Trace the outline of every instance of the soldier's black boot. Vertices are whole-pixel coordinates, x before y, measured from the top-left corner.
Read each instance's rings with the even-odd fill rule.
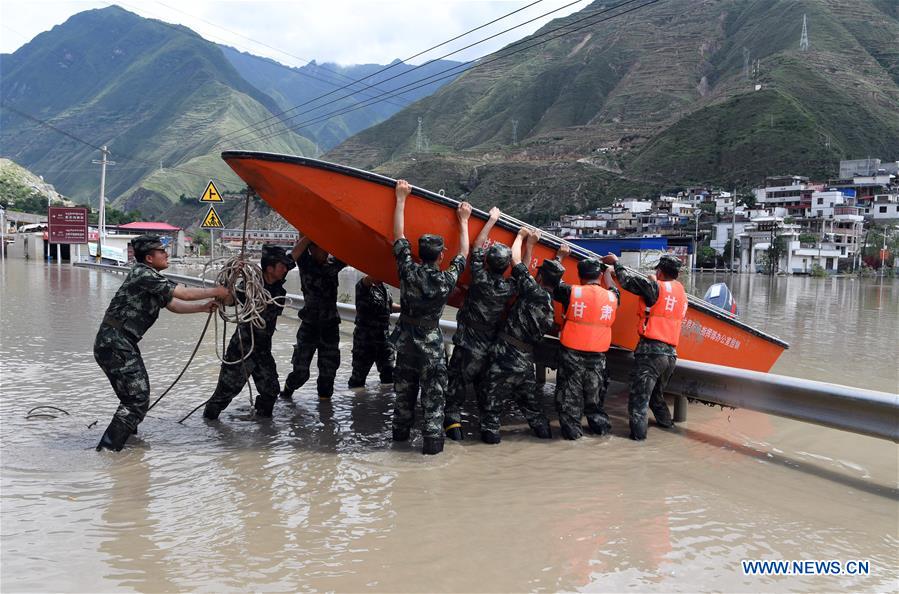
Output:
[[[208,420],[217,420],[222,410],[219,405],[211,402],[208,402],[205,407],[203,413],[203,417]]]
[[[132,434],[132,430],[123,422],[117,418],[113,418],[112,422],[108,426],[96,448],[96,452],[105,449],[118,452],[122,450],[127,439]]]
[[[410,428],[400,428],[394,427],[392,431],[392,437],[393,441],[399,442],[403,442],[408,440],[410,436]]]
[[[425,455],[435,455],[441,453],[444,448],[444,438],[441,436],[425,436],[423,440],[422,453]]]
[[[294,394],[294,389],[290,389],[286,385],[279,395],[281,399],[292,400],[293,392]]]
[[[535,436],[540,439],[552,439],[552,434],[550,424],[546,423],[535,426],[532,430]]]
[[[501,440],[501,435],[497,432],[482,430],[480,434],[481,440],[483,443],[490,444],[499,444]]]
[[[381,373],[380,374],[380,383],[389,385],[390,384],[394,384],[393,374],[393,370],[394,369],[390,368]]]
[[[462,441],[464,437],[460,423],[452,423],[445,428],[446,436],[450,439],[454,441]]]
[[[351,377],[348,382],[348,389],[364,388],[365,384],[365,380],[361,380]]]
[[[580,427],[575,427],[565,424],[561,425],[561,430],[563,438],[567,440],[576,440],[582,438],[582,431]]]
[[[611,430],[611,425],[606,421],[595,421],[587,417],[588,425],[590,429],[594,434],[602,436],[608,434]]]

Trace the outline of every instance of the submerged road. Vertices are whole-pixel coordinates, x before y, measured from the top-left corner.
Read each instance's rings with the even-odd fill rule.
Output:
[[[652,428],[645,444],[628,441],[621,389],[609,400],[614,428],[612,437],[545,442],[530,439],[521,418],[509,417],[502,445],[489,447],[475,440],[449,444],[441,457],[420,456],[420,438],[400,446],[390,442],[391,391],[378,386],[372,374],[366,392],[337,391],[332,403],[319,403],[312,388],[299,391],[292,403],[278,402],[271,422],[251,419],[246,391],[215,424],[193,417],[182,426],[174,422],[210,395],[218,374],[211,333],[185,377],[141,426],[139,438],[118,455],[92,451],[117,402],[90,349],[100,318],[123,277],[94,271],[10,260],[2,268],[0,347],[0,498],[0,569],[4,591],[319,590],[356,591],[696,591],[895,590],[899,580],[899,473],[896,444],[751,412],[691,406],[689,420],[675,433]],[[156,395],[180,371],[206,319],[204,315],[180,316],[164,312],[141,345]],[[833,362],[820,361],[822,336],[832,336],[835,322],[822,306],[819,324],[830,325],[817,335],[814,323],[802,337],[780,332],[793,345],[781,374],[828,366],[846,375],[882,360],[859,351],[857,344],[879,344],[881,335],[832,341]],[[869,575],[745,575],[740,561],[754,559],[870,561]],[[867,286],[844,296],[845,317],[864,319],[896,337],[896,285],[872,302]],[[275,356],[284,379],[297,322],[285,315],[275,338]],[[41,403],[61,406],[73,415],[25,421],[25,412]],[[348,380],[351,324],[342,324],[340,387]],[[879,365],[869,376],[891,378]],[[773,302],[772,313],[790,304]],[[866,387],[888,390],[883,381]]]

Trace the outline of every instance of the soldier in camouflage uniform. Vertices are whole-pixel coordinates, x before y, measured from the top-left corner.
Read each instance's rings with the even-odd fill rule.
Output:
[[[158,272],[168,267],[168,256],[158,236],[143,235],[131,240],[136,262],[108,306],[94,343],[94,358],[108,378],[121,403],[96,449],[120,451],[131,434],[136,432],[149,407],[149,380],[138,345],[144,334],[155,322],[162,307],[176,313],[212,312],[216,307],[216,302],[186,303],[212,298],[224,298],[230,294],[225,287],[205,288],[191,288],[177,285]]]
[[[390,314],[400,308],[393,303],[390,292],[384,283],[370,276],[365,276],[356,283],[355,290],[355,302],[356,312],[352,354],[352,372],[348,384],[350,389],[364,387],[368,373],[374,363],[377,367],[382,384],[393,384],[395,352],[388,338],[389,321]]]
[[[292,256],[296,262],[299,270],[304,300],[304,305],[298,314],[301,321],[291,362],[293,367],[285,382],[281,397],[290,400],[294,392],[310,379],[310,367],[313,356],[318,350],[318,367],[317,390],[320,399],[329,399],[333,396],[334,382],[340,361],[339,342],[339,315],[337,309],[338,273],[347,265],[331,256],[306,237],[301,237],[294,246]]]
[[[266,325],[260,328],[250,322],[239,323],[225,352],[224,360],[230,362],[241,361],[237,363],[222,363],[215,392],[206,404],[203,415],[206,419],[215,420],[241,390],[252,375],[258,394],[254,404],[255,413],[261,417],[271,417],[275,401],[280,390],[276,364],[271,352],[273,335],[275,331],[278,316],[283,312],[286,296],[284,285],[286,275],[295,265],[294,261],[280,246],[267,246],[262,247],[261,267],[263,271],[264,287],[273,300],[266,305],[261,315]],[[239,297],[242,291],[239,286],[236,290]]]
[[[468,392],[476,393],[479,403],[482,398],[482,377],[487,368],[489,350],[496,339],[506,304],[514,294],[515,283],[503,276],[509,265],[511,255],[508,246],[495,243],[485,250],[488,235],[501,214],[499,209],[495,207],[490,210],[488,221],[476,237],[470,257],[471,275],[472,280],[464,304],[457,314],[457,328],[453,338],[454,349],[449,365],[449,380],[444,421],[446,436],[457,441],[463,438],[461,426],[461,410]]]
[[[397,349],[397,366],[394,374],[396,398],[393,419],[393,440],[398,441],[408,440],[414,420],[415,405],[420,386],[423,415],[423,454],[438,454],[444,449],[443,423],[447,374],[443,336],[439,326],[439,321],[448,298],[464,269],[469,250],[468,223],[472,206],[464,202],[456,209],[460,226],[459,253],[442,273],[438,267],[443,259],[444,246],[443,237],[426,234],[418,239],[421,264],[413,262],[411,247],[404,234],[404,207],[412,187],[404,180],[398,180],[396,188],[396,205],[394,215],[394,242],[393,251],[397,261],[401,294],[401,315],[393,335]]]
[[[585,416],[592,432],[598,435],[608,434],[611,429],[610,419],[604,409],[604,401],[608,383],[605,351],[596,345],[595,338],[576,348],[569,348],[565,343],[566,338],[560,334],[559,366],[557,376],[555,399],[562,434],[565,439],[576,440],[582,436],[581,417]],[[581,286],[600,285],[599,278],[604,270],[606,274],[604,286],[614,294],[615,308],[620,300],[620,295],[611,278],[611,271],[596,258],[588,258],[578,262],[578,270]],[[553,298],[560,303],[566,315],[572,315],[569,311],[573,286],[561,281],[553,292]],[[592,322],[594,328],[600,317],[601,311],[585,311],[585,318]],[[563,257],[569,253],[568,244],[562,244],[559,254]],[[607,303],[610,310],[606,319],[614,320],[614,309]]]
[[[634,365],[631,372],[628,406],[630,437],[635,440],[645,440],[648,426],[647,409],[651,409],[658,425],[665,429],[674,427],[672,417],[664,398],[664,391],[676,365],[676,338],[663,341],[645,336],[646,321],[644,316],[640,329],[641,337],[634,352]],[[629,270],[620,264],[613,253],[602,258],[604,263],[614,265],[616,277],[622,288],[639,296],[648,312],[661,298],[662,284],[680,284],[677,280],[681,263],[675,256],[666,254],[661,257],[656,267],[656,275],[645,277]],[[682,286],[680,286],[683,303],[669,302],[680,321],[685,316],[688,305]],[[680,322],[675,318],[672,332],[679,335]]]
[[[495,342],[490,349],[489,365],[485,375],[480,407],[480,434],[483,442],[493,444],[500,443],[500,422],[504,402],[514,400],[536,436],[542,439],[551,439],[550,425],[542,410],[535,377],[534,348],[553,324],[553,314],[550,291],[561,279],[564,269],[558,260],[545,259],[534,279],[529,273],[527,264],[523,263],[521,255],[521,243],[526,237],[527,245],[524,262],[530,262],[533,247],[539,241],[540,232],[529,233],[526,229],[521,229],[513,244],[511,256],[513,264],[511,277],[518,296]]]

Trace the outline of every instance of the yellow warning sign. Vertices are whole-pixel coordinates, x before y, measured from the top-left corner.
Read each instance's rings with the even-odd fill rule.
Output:
[[[220,203],[224,202],[223,198],[217,189],[212,180],[210,180],[207,185],[200,199],[200,202],[216,202]]]
[[[211,205],[200,227],[207,228],[223,228],[223,224],[214,207]]]

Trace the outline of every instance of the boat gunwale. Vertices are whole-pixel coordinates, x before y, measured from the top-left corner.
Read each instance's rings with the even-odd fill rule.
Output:
[[[238,150],[229,150],[221,152],[221,158],[226,161],[230,159],[256,159],[301,165],[348,175],[395,189],[396,179],[368,171],[326,161],[300,156],[274,153]],[[695,296],[687,294],[689,305],[697,310],[779,346],[786,350],[790,347],[786,341],[757,329],[734,317],[730,313]],[[455,209],[460,202],[445,195],[412,185],[412,194],[424,199]],[[566,241],[571,249],[570,255],[577,260],[601,255]],[[564,240],[544,231],[539,242],[547,247],[558,249]],[[515,234],[522,226],[501,218],[495,224]],[[472,214],[485,221],[489,219],[489,213],[472,206]],[[625,267],[631,272],[645,277],[644,273]],[[522,221],[525,226],[535,227]]]

